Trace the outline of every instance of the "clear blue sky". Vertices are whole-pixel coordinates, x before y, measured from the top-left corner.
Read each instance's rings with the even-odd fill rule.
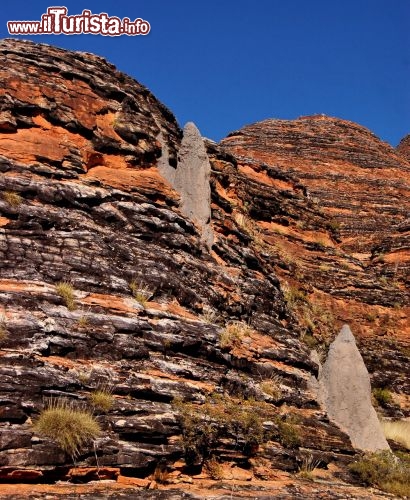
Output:
[[[355,121],[369,128],[382,139],[394,145],[410,131],[410,0],[234,0],[145,0],[123,1],[68,0],[57,2],[11,0],[1,4],[0,37],[8,37],[6,22],[10,20],[39,20],[49,6],[65,5],[72,16],[87,8],[94,13],[106,12],[111,16],[147,19],[151,25],[151,33],[145,37],[108,37],[88,35],[31,36],[32,40],[71,49],[93,52],[105,57],[119,68],[150,88],[153,93],[173,111],[181,125],[191,120],[197,124],[204,136],[217,140],[246,124],[271,117],[291,119],[302,115],[322,113]]]

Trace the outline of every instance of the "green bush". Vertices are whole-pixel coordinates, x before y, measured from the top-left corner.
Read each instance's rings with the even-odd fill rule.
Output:
[[[231,438],[235,439],[237,447],[246,453],[254,447],[268,440],[269,436],[265,433],[263,422],[270,419],[272,415],[272,407],[266,403],[252,400],[235,399],[228,396],[213,395],[208,397],[204,404],[184,403],[178,399],[173,402],[178,413],[182,431],[182,440],[185,452],[185,456],[188,463],[193,463],[200,459],[207,458],[212,455],[212,450],[216,448],[221,438]]]
[[[349,468],[351,472],[367,485],[376,486],[389,493],[400,496],[410,496],[410,459],[400,459],[388,451],[385,451],[366,455],[357,461],[350,464]]]
[[[390,391],[388,389],[384,388],[375,388],[372,390],[372,394],[378,405],[384,406],[392,401],[392,395]]]
[[[301,441],[299,433],[296,425],[291,422],[286,422],[279,420],[277,421],[278,431],[278,439],[281,444],[287,448],[296,448],[300,445]]]
[[[101,432],[100,426],[91,413],[81,408],[76,408],[73,404],[63,399],[52,400],[48,406],[42,411],[34,425],[34,431],[53,440],[60,446],[60,448],[74,459],[80,453],[81,449],[99,436]]]

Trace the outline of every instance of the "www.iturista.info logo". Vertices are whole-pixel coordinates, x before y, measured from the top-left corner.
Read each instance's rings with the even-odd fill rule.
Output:
[[[67,16],[68,10],[65,6],[57,6],[48,8],[46,13],[41,16],[41,21],[8,21],[7,24],[9,34],[14,35],[23,35],[62,34],[70,35],[79,34],[100,34],[106,36],[116,36],[127,35],[131,36],[140,35],[147,35],[151,29],[150,23],[148,21],[138,18],[133,21],[127,17],[121,19],[115,16],[110,18],[107,13],[93,14],[90,10],[84,9],[80,15]]]

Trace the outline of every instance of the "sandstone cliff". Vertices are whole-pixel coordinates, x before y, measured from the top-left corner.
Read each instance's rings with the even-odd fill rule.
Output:
[[[352,123],[319,115],[291,121],[267,120],[233,133],[221,143],[224,148],[236,156],[239,174],[238,192],[251,185],[243,199],[250,216],[258,219],[257,234],[275,250],[281,263],[276,270],[282,282],[287,281],[296,290],[301,290],[306,297],[296,297],[296,311],[303,325],[316,340],[325,340],[320,330],[320,316],[325,324],[338,320],[350,324],[363,342],[363,350],[376,385],[392,387],[398,393],[409,392],[409,369],[407,345],[410,333],[409,308],[409,215],[410,201],[408,160],[364,128]],[[404,408],[409,409],[408,398]],[[325,328],[325,337],[330,330]]]
[[[203,247],[201,229],[180,211],[181,199],[159,170],[176,168],[183,134],[172,114],[148,90],[97,56],[7,39],[0,44],[1,57],[0,160],[0,335],[0,479],[4,482],[50,482],[70,478],[81,482],[95,478],[97,461],[101,478],[115,479],[115,485],[148,486],[150,476],[165,468],[172,484],[186,491],[195,474],[199,485],[212,485],[209,463],[223,462],[221,477],[244,491],[250,479],[254,489],[279,488],[283,498],[317,498],[319,493],[345,499],[344,486],[305,486],[292,476],[306,459],[319,461],[322,470],[327,468],[346,478],[345,465],[355,453],[347,436],[331,423],[316,402],[310,383],[319,366],[310,357],[312,346],[324,352],[343,322],[359,334],[359,345],[375,386],[390,389],[394,399],[380,410],[392,416],[410,416],[409,383],[409,162],[402,147],[397,152],[364,128],[346,121],[321,116],[307,117],[293,121],[267,120],[233,133],[218,145],[206,142],[211,165],[211,222],[214,240],[210,251]],[[74,462],[55,443],[34,432],[33,425],[50,397],[64,398],[87,407],[93,392],[108,385],[113,397],[111,407],[94,411],[103,431],[102,436]],[[193,422],[200,412],[212,421],[212,436],[197,426],[196,432],[209,440],[187,458],[186,412]],[[238,406],[259,419],[235,429],[228,424]],[[356,498],[372,498],[359,488],[351,494]]]
[[[410,158],[410,135],[407,135],[401,140],[397,148],[400,153],[408,159]]]

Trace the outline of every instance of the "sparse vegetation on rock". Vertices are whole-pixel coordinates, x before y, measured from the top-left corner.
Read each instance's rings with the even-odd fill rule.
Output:
[[[211,456],[220,439],[224,437],[230,437],[235,440],[240,450],[245,451],[260,444],[269,438],[269,433],[264,429],[263,422],[272,417],[272,407],[265,403],[252,400],[240,400],[228,396],[212,395],[201,405],[190,403],[184,403],[178,399],[174,403],[181,423],[185,455],[188,462],[193,462],[205,459]]]
[[[11,206],[15,208],[22,204],[23,200],[23,199],[19,193],[12,191],[5,191],[3,192],[2,193],[2,197],[5,201],[7,203]]]
[[[350,470],[367,485],[371,485],[376,486],[389,493],[403,497],[408,497],[410,494],[410,457],[401,455],[401,459],[397,457],[388,451],[365,455],[360,459],[354,462],[350,466]]]
[[[77,321],[77,327],[81,329],[85,328],[88,326],[89,322],[89,320],[87,316],[85,315],[83,315],[79,317]]]
[[[0,345],[8,336],[6,319],[5,315],[1,314],[0,315]]]
[[[139,283],[134,280],[129,283],[129,285],[130,289],[134,298],[143,306],[147,305],[146,304],[152,296],[153,294],[152,290],[150,290],[148,286],[141,283]]]
[[[102,387],[92,392],[89,396],[89,401],[91,405],[95,410],[107,413],[113,407],[114,403],[114,398],[111,390],[107,387]]]
[[[298,475],[306,479],[313,479],[314,475],[314,471],[321,465],[321,460],[317,458],[315,458],[312,454],[308,454],[303,457],[301,465],[299,466]]]
[[[77,406],[73,403],[63,399],[54,399],[42,411],[34,425],[34,430],[39,434],[48,437],[57,443],[61,449],[74,459],[78,456],[84,447],[100,436],[101,432],[101,428],[90,412]]]
[[[311,301],[305,291],[291,285],[285,284],[283,289],[284,296],[288,306],[296,317],[302,329],[302,333],[301,338],[309,347],[314,348],[319,345],[325,347],[329,344],[335,329],[335,319],[332,313],[323,306],[316,302]]]
[[[219,144],[198,137],[200,155],[210,166],[211,207],[207,189],[203,225],[192,219],[190,211],[181,211],[181,194],[160,174],[163,166],[173,178],[184,136],[174,116],[150,91],[99,57],[20,40],[1,40],[0,55],[6,63],[0,77],[6,95],[0,114],[1,155],[0,232],[0,308],[7,316],[0,356],[0,476],[2,482],[14,482],[19,478],[42,482],[65,480],[74,454],[78,460],[75,478],[88,482],[88,469],[98,462],[114,476],[147,487],[155,481],[184,493],[186,481],[196,483],[202,479],[189,477],[203,466],[214,480],[242,477],[255,495],[303,496],[351,498],[370,496],[362,487],[344,487],[339,478],[347,478],[345,464],[356,454],[349,438],[317,404],[313,381],[318,375],[318,362],[310,357],[311,347],[324,352],[343,321],[348,321],[357,336],[358,347],[374,384],[394,390],[394,404],[379,405],[378,412],[395,419],[409,416],[408,335],[408,198],[410,162],[357,123],[315,115],[294,120],[266,120],[232,133]],[[86,413],[92,429],[85,430],[84,440],[75,437],[67,438],[48,422],[49,441],[32,436],[30,424],[43,409],[43,398],[53,396],[85,401],[71,410]],[[292,488],[281,479],[270,492],[259,482],[296,472],[305,453],[321,457],[329,478],[337,469],[337,481],[312,486],[292,475]],[[94,453],[88,448],[97,432],[95,419],[104,427],[104,444]],[[101,379],[115,382],[115,407],[112,394],[98,393]],[[5,199],[3,192],[20,192],[24,199]],[[55,452],[59,437],[68,456]],[[195,162],[185,161],[195,181]],[[212,228],[212,245],[204,232]]]
[[[301,438],[297,428],[296,424],[291,421],[284,421],[280,419],[277,419],[278,434],[277,436],[280,443],[287,448],[294,448],[298,447],[301,443]]]
[[[76,309],[74,290],[73,286],[68,281],[61,281],[56,286],[56,291],[60,296],[63,300],[68,310],[72,311]]]
[[[383,406],[392,402],[392,394],[390,390],[386,388],[378,387],[374,388],[373,387],[372,393],[373,397],[377,404]]]
[[[282,391],[280,386],[282,382],[281,376],[275,375],[271,375],[269,378],[262,380],[259,384],[260,389],[266,394],[271,397],[275,401],[280,399],[282,395]]]
[[[222,331],[220,335],[220,345],[223,349],[227,348],[231,349],[240,345],[244,337],[249,336],[254,330],[247,324],[243,322],[236,321],[228,324]]]
[[[206,471],[212,479],[217,480],[221,480],[223,477],[223,468],[220,462],[214,457],[212,457],[205,461],[205,467]]]

